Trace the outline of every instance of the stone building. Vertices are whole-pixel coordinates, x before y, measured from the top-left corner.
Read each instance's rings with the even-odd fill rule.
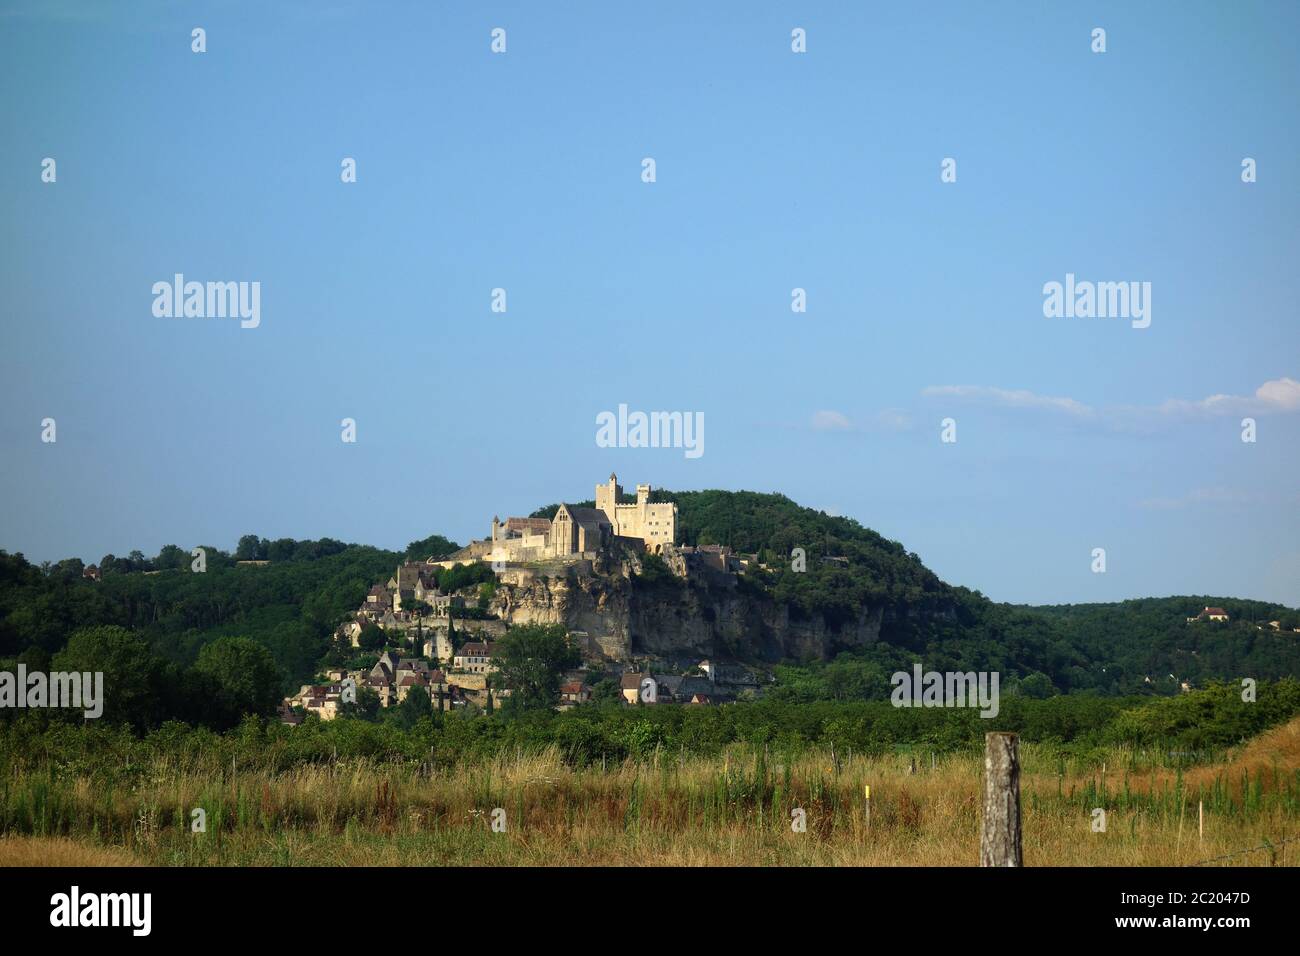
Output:
[[[553,519],[509,517],[503,525],[498,516],[493,518],[491,537],[478,545],[471,545],[464,555],[453,555],[450,564],[457,559],[514,563],[545,560],[551,558],[591,557],[620,539],[638,543],[656,554],[676,539],[677,507],[675,503],[650,503],[651,487],[647,484],[637,485],[635,502],[621,502],[623,490],[612,473],[607,483],[595,486],[595,508],[561,503]]]
[[[496,667],[492,659],[496,655],[497,647],[496,642],[467,642],[455,654],[453,666],[453,670],[470,673],[485,674],[495,671]]]
[[[658,552],[664,544],[674,544],[676,533],[677,507],[675,503],[649,503],[651,488],[647,483],[636,485],[636,503],[620,503],[622,488],[618,485],[616,476],[612,472],[607,483],[596,487],[596,511],[603,512],[611,525],[615,536],[643,539],[648,551]]]

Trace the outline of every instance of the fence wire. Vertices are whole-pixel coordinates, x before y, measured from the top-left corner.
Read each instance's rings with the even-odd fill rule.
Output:
[[[1194,867],[1213,864],[1247,854],[1264,850],[1274,851],[1280,846],[1299,841],[1300,837],[1292,837],[1273,842],[1266,842],[1260,846],[1243,849],[1186,865],[1190,867]]]

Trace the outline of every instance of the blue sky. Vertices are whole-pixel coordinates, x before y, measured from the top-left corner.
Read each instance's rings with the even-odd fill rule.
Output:
[[[625,485],[782,491],[800,503],[851,516],[906,545],[947,580],[1007,601],[1046,603],[1202,592],[1300,604],[1300,59],[1300,7],[1293,3],[862,4],[838,3],[601,4],[3,2],[0,17],[0,547],[40,560],[205,543],[231,548],[239,535],[341,538],[395,548],[436,531],[462,541],[487,534],[489,518],[585,497],[614,469]],[[194,280],[261,282],[261,324],[154,317],[152,285],[179,272]],[[706,453],[596,447],[595,416],[618,408],[703,412]],[[1043,286],[1065,278],[1151,282],[1151,323],[1043,317]],[[340,183],[342,158],[357,159],[357,183]],[[807,54],[790,52],[792,28],[807,30]],[[939,182],[943,158],[957,159],[957,183]],[[207,30],[207,53],[191,53],[191,28]],[[489,51],[492,28],[507,30],[507,53]],[[1258,441],[1242,443],[1240,420],[1257,418]],[[807,289],[807,313],[790,311],[792,288]],[[42,158],[57,159],[57,183],[41,182]],[[1107,29],[1107,52],[1090,51],[1092,28]],[[1258,182],[1241,182],[1242,158],[1257,160]],[[57,443],[40,442],[43,418],[57,420]],[[1090,571],[1094,547],[1107,549],[1107,573]],[[507,289],[507,313],[489,310],[495,287]],[[957,420],[957,443],[939,441],[945,417]],[[344,417],[357,420],[356,444],[339,439]],[[657,182],[641,182],[642,158],[655,158]]]

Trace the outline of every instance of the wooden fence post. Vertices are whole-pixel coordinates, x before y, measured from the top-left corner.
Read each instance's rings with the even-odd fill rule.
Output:
[[[980,865],[984,867],[1018,867],[1023,865],[1021,834],[1018,749],[1018,737],[1015,733],[996,732],[986,734],[986,743],[983,806],[980,847]]]

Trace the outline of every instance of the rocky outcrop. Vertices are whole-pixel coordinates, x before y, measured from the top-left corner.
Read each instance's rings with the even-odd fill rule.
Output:
[[[560,624],[570,631],[586,635],[587,650],[613,660],[626,660],[635,655],[667,657],[693,656],[752,661],[810,657],[829,658],[842,651],[860,648],[878,640],[885,615],[882,607],[864,607],[858,618],[835,628],[818,616],[810,620],[792,620],[788,607],[767,597],[732,588],[711,587],[674,578],[651,586],[631,580],[629,568],[599,568],[591,574],[508,571],[501,576],[491,610],[510,623]]]

